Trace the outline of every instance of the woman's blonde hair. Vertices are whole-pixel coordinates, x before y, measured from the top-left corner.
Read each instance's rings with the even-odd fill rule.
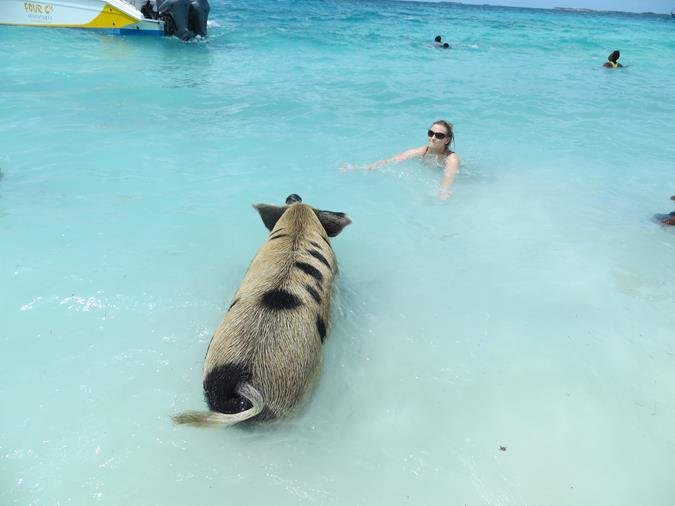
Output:
[[[454,144],[454,138],[453,125],[450,123],[444,120],[439,120],[432,123],[432,127],[434,125],[439,125],[443,126],[446,130],[450,140],[449,141],[447,145],[449,150],[450,144]]]

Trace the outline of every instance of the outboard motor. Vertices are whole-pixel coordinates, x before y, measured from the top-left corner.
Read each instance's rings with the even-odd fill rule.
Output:
[[[170,36],[174,35],[183,40],[189,40],[198,35],[203,36],[207,36],[207,22],[210,9],[208,0],[157,0],[156,5],[158,17],[164,21],[164,31],[165,35]]]

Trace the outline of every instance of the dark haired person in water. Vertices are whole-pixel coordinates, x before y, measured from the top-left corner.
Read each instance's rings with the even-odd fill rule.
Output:
[[[661,223],[667,225],[675,226],[675,211],[672,212],[666,215],[658,214],[654,217]],[[675,195],[674,195],[670,197],[670,199],[675,201]]]
[[[624,66],[618,62],[617,59],[618,60],[620,56],[620,51],[616,50],[615,49],[608,57],[608,61],[603,64],[603,67],[608,68],[619,68]]]
[[[439,196],[443,201],[452,195],[450,189],[458,172],[461,161],[457,155],[449,147],[454,140],[453,125],[446,121],[442,120],[438,120],[432,124],[427,133],[428,139],[428,145],[410,149],[391,158],[376,162],[365,167],[368,170],[374,170],[386,164],[400,162],[412,158],[419,157],[425,161],[433,162],[444,167],[444,176],[439,191]]]
[[[442,43],[442,39],[440,35],[437,35],[434,40],[434,47],[439,48],[450,48],[450,45],[447,43]]]

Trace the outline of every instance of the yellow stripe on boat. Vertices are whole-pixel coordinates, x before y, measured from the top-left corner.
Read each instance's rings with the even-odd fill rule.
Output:
[[[106,3],[103,9],[99,15],[91,21],[83,25],[77,25],[86,28],[120,28],[138,22],[138,20],[134,18]]]

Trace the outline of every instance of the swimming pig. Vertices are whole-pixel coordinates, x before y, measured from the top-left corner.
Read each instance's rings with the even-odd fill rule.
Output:
[[[227,312],[212,338],[206,354],[203,375],[204,393],[210,412],[188,411],[172,417],[176,423],[198,425],[229,425],[249,419],[266,420],[284,416],[294,409],[311,385],[319,369],[322,347],[329,324],[332,282],[337,271],[337,262],[328,238],[337,236],[352,221],[343,213],[317,210],[303,203],[300,197],[294,194],[286,199],[286,206],[280,207],[262,204],[255,205],[265,225],[271,233],[254,258]]]

